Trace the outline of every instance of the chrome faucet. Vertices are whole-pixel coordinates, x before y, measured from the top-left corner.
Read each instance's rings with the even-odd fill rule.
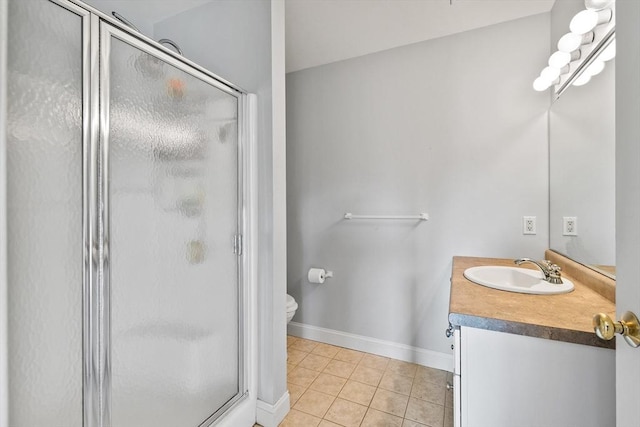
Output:
[[[515,265],[520,265],[524,263],[531,263],[537,266],[542,272],[544,276],[544,280],[550,283],[555,284],[562,284],[561,273],[561,268],[557,265],[548,260],[540,261],[540,262],[527,258],[522,258],[514,260]]]

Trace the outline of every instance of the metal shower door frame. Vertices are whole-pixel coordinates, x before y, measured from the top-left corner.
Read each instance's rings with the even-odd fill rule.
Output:
[[[102,244],[100,248],[99,291],[95,311],[102,325],[99,332],[98,353],[94,355],[94,361],[99,366],[98,377],[101,399],[100,412],[103,422],[102,426],[111,426],[110,400],[111,396],[110,325],[110,235],[109,160],[110,78],[109,71],[111,44],[112,38],[116,38],[148,54],[152,55],[174,67],[238,99],[238,124],[242,123],[242,94],[226,86],[186,64],[134,36],[128,30],[124,31],[94,16],[92,20],[92,31],[99,25],[99,47],[100,51],[99,82],[99,142],[98,193],[99,223],[101,228]],[[239,392],[236,396],[214,412],[200,425],[204,427],[211,424],[223,413],[244,396],[247,389],[244,378],[243,341],[244,319],[243,294],[242,290],[243,276],[241,256],[238,256],[237,266],[239,293],[238,303],[239,315],[238,323],[239,333],[239,376],[238,380]],[[238,204],[237,233],[242,234],[243,211],[242,146],[239,138],[237,159],[238,177]],[[92,36],[92,44],[97,39]]]
[[[109,65],[110,42],[113,36],[238,99],[238,140],[237,233],[247,241],[253,239],[256,219],[253,211],[255,204],[255,179],[252,148],[255,143],[255,135],[248,122],[254,120],[255,108],[251,108],[248,93],[143,35],[135,33],[119,22],[78,0],[48,0],[82,17],[82,37],[83,179],[83,421],[84,427],[111,427],[110,307],[109,220]],[[239,367],[238,394],[204,421],[201,426],[209,426],[218,420],[226,411],[248,398],[254,385],[255,365],[255,320],[251,313],[255,308],[255,252],[245,250],[237,256],[238,287]]]
[[[0,317],[0,427],[8,427],[9,419],[9,381],[8,358],[8,305],[7,240],[7,196],[6,192],[7,182],[6,134],[7,104],[7,75],[8,65],[7,61],[8,51],[8,0],[0,0],[0,313],[4,313]]]

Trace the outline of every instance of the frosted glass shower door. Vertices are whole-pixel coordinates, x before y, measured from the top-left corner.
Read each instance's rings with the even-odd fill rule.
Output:
[[[83,43],[83,35],[88,34],[88,14],[77,7],[66,8],[46,1],[15,1],[8,2],[7,132],[6,147],[7,165],[8,332],[9,392],[9,427],[52,426],[81,427],[83,422],[83,186],[83,120],[86,116],[86,94],[83,88],[83,65],[88,64],[88,45]]]
[[[107,214],[105,237],[106,280],[109,287],[111,368],[111,420],[114,427],[166,427],[207,425],[218,411],[243,393],[241,302],[239,258],[234,249],[235,236],[239,233],[239,187],[238,97],[211,79],[133,38],[102,24],[102,66],[101,113],[107,120],[101,139],[103,154],[102,168],[106,174],[105,205]]]

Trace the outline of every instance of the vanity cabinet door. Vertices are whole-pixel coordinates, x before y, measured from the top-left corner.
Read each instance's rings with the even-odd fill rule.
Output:
[[[460,403],[454,407],[461,419],[463,427],[529,427],[550,426],[615,427],[615,377],[601,366],[615,366],[615,351],[608,349],[466,327],[462,327],[460,337],[460,376],[460,387]]]
[[[454,425],[454,427],[461,427],[461,379],[460,375],[461,361],[461,332],[460,328],[455,328],[453,336],[454,340],[453,348],[454,352],[454,361],[453,384]]]

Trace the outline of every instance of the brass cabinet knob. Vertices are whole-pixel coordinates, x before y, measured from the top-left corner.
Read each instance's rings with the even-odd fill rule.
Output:
[[[621,320],[617,322],[613,320],[606,314],[602,313],[596,314],[593,318],[593,325],[596,335],[603,340],[609,340],[613,339],[616,333],[623,335],[624,339],[630,346],[635,347],[640,346],[640,324],[637,317],[631,312],[625,312],[622,316]]]

